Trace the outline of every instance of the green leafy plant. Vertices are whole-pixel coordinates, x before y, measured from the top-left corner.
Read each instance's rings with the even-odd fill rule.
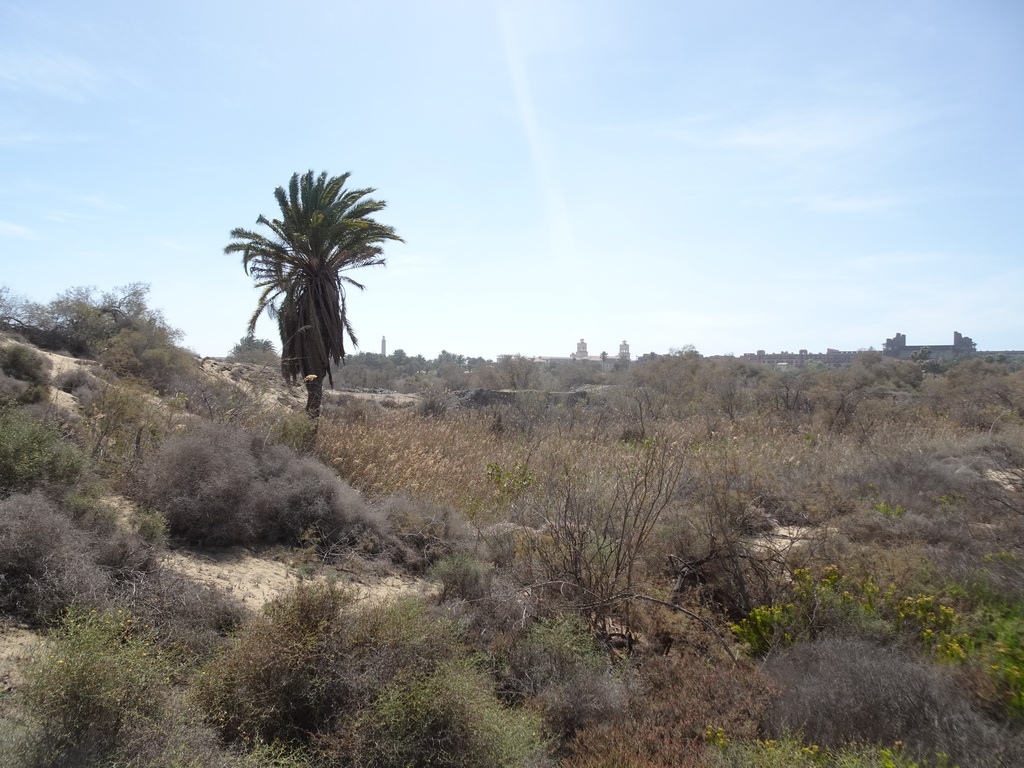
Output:
[[[45,387],[49,382],[50,363],[45,357],[29,347],[16,343],[0,347],[0,370],[11,377],[30,384]]]
[[[764,655],[773,649],[803,640],[809,640],[830,631],[885,636],[902,633],[916,639],[925,650],[944,660],[959,661],[964,660],[966,636],[962,633],[960,618],[952,607],[934,595],[901,595],[892,583],[884,591],[870,578],[847,578],[832,566],[816,579],[806,568],[793,572],[791,590],[788,601],[755,608],[733,627],[737,637],[747,643],[755,654]]]
[[[538,717],[527,710],[504,708],[495,696],[490,680],[470,663],[461,661],[441,665],[431,673],[399,679],[387,686],[369,707],[352,722],[352,765],[368,768],[402,768],[415,765],[434,766],[441,768],[517,768],[536,760],[545,750]]]
[[[73,444],[65,439],[57,425],[36,419],[19,410],[10,408],[0,408],[0,498],[11,493],[28,491],[33,488],[57,484],[69,485],[77,479],[85,467],[85,460],[80,450]]]
[[[898,505],[892,506],[886,503],[878,503],[872,508],[877,512],[881,514],[885,517],[893,519],[901,517],[906,511],[905,507]]]
[[[441,591],[438,599],[443,602],[450,599],[477,600],[485,596],[489,591],[493,570],[492,566],[467,553],[456,552],[439,560],[431,566],[428,572],[429,577],[441,583]]]
[[[123,732],[137,721],[151,720],[159,716],[167,691],[169,668],[159,649],[135,619],[123,611],[94,611],[69,612],[36,653],[28,669],[24,686],[19,692],[18,702],[34,724],[34,741],[30,747],[41,765],[82,765],[114,751]]]

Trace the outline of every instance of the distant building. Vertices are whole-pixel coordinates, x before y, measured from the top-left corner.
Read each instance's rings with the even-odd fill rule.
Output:
[[[970,354],[976,352],[976,345],[970,337],[963,336],[958,332],[953,332],[953,345],[906,345],[906,334],[896,333],[893,338],[886,339],[883,349],[883,355],[904,359],[912,359],[915,354],[927,349],[930,353],[930,359],[936,359],[961,354]]]
[[[907,345],[905,335],[897,332],[893,338],[886,339],[882,352],[885,356],[903,359],[913,359],[916,353],[928,348],[932,359],[958,355],[991,356],[1024,356],[1024,350],[976,351],[977,344],[970,338],[954,331],[952,345]],[[862,350],[841,350],[829,348],[824,353],[811,353],[804,349],[794,352],[785,351],[768,353],[764,350],[742,354],[739,359],[779,366],[803,367],[811,362],[832,366],[848,366]],[[577,342],[575,351],[567,356],[542,356],[533,358],[537,363],[552,362],[585,361],[602,363],[606,369],[616,364],[642,362],[659,357],[653,353],[641,356],[635,361],[631,360],[630,346],[624,339],[619,346],[617,355],[589,355],[587,340],[582,338]]]
[[[616,364],[630,364],[630,350],[628,342],[624,340],[619,344],[617,357],[606,353],[597,355],[589,355],[587,342],[581,338],[577,343],[575,352],[567,356],[540,356],[533,358],[537,363],[552,362],[560,362],[581,361],[601,363],[606,369]]]
[[[912,359],[919,358],[925,349],[929,351],[928,358],[935,359],[959,355],[973,356],[996,355],[1013,356],[1024,354],[1024,352],[1010,350],[977,352],[975,343],[971,338],[954,331],[952,345],[907,345],[905,334],[897,333],[892,338],[886,339],[881,353],[886,356],[901,359]],[[797,353],[785,352],[767,353],[763,350],[742,355],[741,359],[769,364],[802,367],[812,361],[832,366],[848,365],[860,351],[843,351],[830,348],[824,353],[810,353],[806,350],[801,350]]]

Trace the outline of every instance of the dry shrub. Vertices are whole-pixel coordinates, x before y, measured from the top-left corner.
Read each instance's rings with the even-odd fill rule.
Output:
[[[947,420],[981,432],[997,431],[1008,424],[1020,424],[1024,409],[1024,378],[1020,371],[1012,373],[1003,365],[990,363],[980,359],[974,359],[961,362],[951,367],[943,377],[931,380],[929,390],[929,404]]]
[[[69,493],[63,499],[62,509],[74,522],[76,526],[89,532],[93,540],[91,551],[92,559],[103,568],[113,582],[135,581],[156,567],[156,553],[153,545],[145,540],[141,534],[127,526],[120,511],[103,499],[96,496],[87,490],[81,492]]]
[[[88,371],[80,367],[74,367],[65,371],[56,377],[54,385],[57,389],[81,399],[94,395],[102,386],[101,382]]]
[[[558,481],[532,498],[525,517],[532,527],[515,566],[523,583],[558,583],[553,588],[564,596],[586,603],[606,601],[621,593],[635,589],[646,577],[641,556],[657,526],[659,518],[673,500],[682,462],[676,445],[650,438],[639,445],[620,449],[616,467],[602,472],[566,467]]]
[[[224,421],[267,437],[273,442],[285,444],[297,450],[305,450],[313,426],[305,413],[288,410],[287,404],[268,404],[268,391],[271,387],[259,370],[252,367],[235,365],[230,368],[229,380],[223,375],[226,365],[205,358],[185,368],[175,370],[162,391],[171,403],[189,413],[213,421]]]
[[[982,447],[983,462],[979,462],[982,474],[974,488],[974,497],[984,501],[993,511],[1018,515],[1024,514],[1024,429],[1008,430]]]
[[[321,419],[318,437],[318,454],[336,468],[339,474],[368,495],[377,498],[400,493],[429,499],[438,503],[465,509],[469,500],[486,497],[489,491],[485,470],[487,463],[502,461],[508,454],[489,431],[487,422],[467,413],[450,413],[443,419],[422,418],[411,409],[382,409],[356,403],[337,413],[330,413]]]
[[[625,703],[625,683],[610,668],[606,654],[597,644],[585,621],[573,614],[562,614],[537,623],[509,645],[507,653],[507,673],[502,680],[502,692],[517,701],[530,700],[541,710],[547,732],[561,741],[569,740],[582,729],[614,718]]]
[[[297,543],[312,539],[327,548],[342,545],[372,552],[381,551],[389,541],[382,521],[351,487],[338,480],[328,468],[283,446],[271,445],[251,434],[222,423],[206,424],[193,432],[168,439],[147,462],[140,479],[143,486],[140,495],[144,504],[161,510],[167,517],[170,534],[195,544],[217,546],[255,543]]]
[[[104,606],[119,594],[137,592],[155,566],[155,550],[137,534],[121,527],[102,503],[81,495],[70,495],[63,505],[36,492],[26,495],[14,495],[0,503],[0,608],[33,624],[42,624],[53,619],[69,605]]]
[[[671,564],[677,593],[695,588],[720,610],[735,618],[775,599],[794,561],[806,556],[800,549],[776,546],[766,537],[776,526],[825,522],[842,504],[830,488],[822,456],[813,456],[816,447],[810,439],[780,436],[774,446],[758,439],[735,437],[696,442],[691,448],[675,506],[663,522],[659,537]]]
[[[251,446],[252,438],[239,431],[216,425],[206,425],[193,434],[169,438],[148,461],[142,471],[142,499],[144,503],[163,512],[168,520],[170,535],[201,545],[227,545],[256,541],[256,523],[249,511],[251,487],[259,478],[259,468]]]
[[[939,511],[942,507],[942,499],[971,496],[977,472],[972,466],[977,459],[960,453],[966,447],[962,444],[956,447],[958,453],[950,454],[951,446],[945,441],[925,441],[910,445],[895,443],[874,443],[868,463],[845,475],[844,481],[869,501],[921,512]]]
[[[441,559],[434,563],[428,572],[429,579],[441,582],[441,589],[438,598],[440,602],[451,600],[478,601],[490,593],[493,571],[493,566],[467,553],[456,552]]]
[[[939,753],[947,755],[953,764],[965,766],[1019,765],[1024,755],[1021,740],[975,710],[947,671],[896,651],[864,640],[821,638],[813,642],[800,644],[768,658],[764,669],[781,689],[765,721],[770,734],[778,737],[797,732],[807,742],[831,748],[860,743],[891,745],[901,741],[906,752],[929,760]]]
[[[26,386],[24,383],[14,378],[7,376],[4,372],[0,371],[0,403],[17,403],[20,395],[24,390]]]
[[[168,652],[188,666],[199,664],[223,643],[226,636],[239,627],[249,615],[230,594],[165,567],[158,567],[139,580],[117,591],[116,603],[149,625],[154,641]]]
[[[463,517],[452,507],[405,495],[396,495],[380,500],[377,504],[377,513],[387,520],[394,535],[405,547],[405,565],[414,570],[420,570],[461,549],[469,543],[468,525]]]
[[[459,567],[442,582],[442,587],[448,586],[448,592],[439,607],[448,616],[457,621],[477,648],[494,662],[496,677],[503,679],[507,671],[508,649],[523,636],[524,627],[539,616],[550,616],[553,611],[552,604],[534,591],[521,589],[507,572],[472,558],[465,572]],[[467,601],[462,595],[477,595]]]
[[[429,676],[445,664],[467,658],[468,649],[452,621],[432,615],[424,604],[409,599],[354,606],[349,596],[329,585],[302,586],[269,606],[266,615],[243,626],[236,638],[210,661],[197,685],[196,701],[225,739],[248,743],[281,740],[312,745],[323,753],[339,755],[348,751],[347,726],[397,682]]]
[[[347,702],[332,679],[338,674],[336,653],[332,641],[333,632],[343,630],[339,620],[341,608],[350,601],[345,594],[329,586],[300,586],[292,594],[271,604],[265,616],[246,624],[228,646],[211,661],[196,687],[196,702],[226,740],[247,742],[306,741],[319,732],[328,730]]]
[[[616,765],[643,768],[707,765],[705,737],[709,728],[720,729],[734,739],[752,739],[758,732],[758,724],[768,703],[769,683],[750,662],[733,663],[721,657],[709,658],[690,654],[653,657],[645,661],[630,685],[628,703],[619,716],[581,731],[571,743],[571,756],[562,763],[570,768],[611,768]]]
[[[840,529],[845,536],[864,547],[903,548],[921,544],[940,551],[935,553],[940,556],[942,550],[951,549],[961,552],[971,550],[973,539],[969,524],[960,515],[935,513],[927,515],[900,509],[899,513],[889,514],[873,509],[856,514],[843,521]]]
[[[0,406],[20,405],[25,406],[48,402],[49,395],[48,388],[44,386],[29,384],[8,376],[0,371]]]
[[[75,526],[53,501],[37,492],[12,496],[0,502],[0,610],[34,625],[43,624],[57,617],[71,604],[102,606],[108,585],[107,575],[96,560],[97,543],[93,536]]]
[[[418,414],[427,418],[443,418],[451,405],[449,399],[445,394],[436,392],[429,392],[422,397],[416,408]]]

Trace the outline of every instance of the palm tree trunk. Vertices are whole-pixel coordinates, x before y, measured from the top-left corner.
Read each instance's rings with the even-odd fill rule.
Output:
[[[323,395],[323,376],[317,376],[305,381],[305,385],[307,390],[307,402],[305,410],[310,419],[317,423],[321,413],[321,407]]]

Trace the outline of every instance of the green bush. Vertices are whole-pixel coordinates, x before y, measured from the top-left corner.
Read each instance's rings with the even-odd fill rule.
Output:
[[[478,559],[467,553],[458,552],[447,556],[433,564],[428,572],[428,577],[441,583],[440,601],[455,599],[471,601],[480,599],[489,593],[493,566]]]
[[[119,375],[144,379],[159,391],[166,391],[179,371],[188,371],[195,366],[195,356],[174,344],[180,334],[164,325],[148,321],[138,321],[134,327],[122,329],[107,341],[99,357],[104,366]]]
[[[230,362],[272,366],[281,363],[271,340],[258,339],[252,334],[248,334],[232,347],[226,359]]]
[[[84,456],[75,446],[63,439],[59,429],[56,425],[37,420],[15,409],[0,407],[0,498],[12,493],[29,491],[34,488],[57,484],[71,484],[80,476],[85,464]]]
[[[275,422],[270,432],[274,441],[297,452],[305,451],[310,444],[315,434],[315,424],[304,411],[287,411]]]
[[[389,684],[373,704],[356,718],[351,727],[351,765],[363,768],[403,768],[407,766],[436,766],[440,768],[491,768],[495,766],[519,767],[537,760],[544,752],[538,718],[528,711],[505,709],[494,695],[491,681],[471,664],[458,662],[441,665],[431,673],[399,679]]]
[[[141,538],[148,543],[158,547],[163,547],[166,543],[168,535],[168,523],[166,517],[158,511],[146,509],[136,511],[134,515],[133,524],[136,531]]]
[[[244,743],[308,741],[313,735],[329,729],[346,702],[333,682],[339,671],[337,653],[332,641],[333,632],[343,631],[339,621],[340,611],[350,598],[333,587],[300,585],[292,594],[270,605],[266,616],[245,625],[228,646],[212,660],[203,673],[196,688],[196,701],[225,739]]]
[[[19,344],[10,344],[0,348],[0,369],[6,374],[14,378],[36,386],[45,387],[49,382],[50,363],[45,357],[29,347]]]
[[[32,756],[28,764],[52,766],[74,766],[87,765],[113,753],[124,730],[133,722],[158,718],[166,692],[167,668],[159,652],[131,616],[123,612],[76,612],[68,614],[35,655],[18,695],[18,703],[33,725],[30,742],[23,751]]]
[[[614,673],[609,667],[606,651],[598,646],[591,631],[581,617],[566,613],[533,625],[508,651],[508,674],[502,682],[503,691],[515,694],[514,698],[534,702],[543,715],[546,731],[568,741],[579,731],[593,724],[612,720],[625,705],[626,693],[623,677]]]
[[[966,658],[965,644],[967,640],[961,629],[962,618],[941,595],[901,593],[893,583],[883,591],[871,578],[856,578],[842,575],[835,567],[828,567],[818,579],[804,568],[793,572],[789,601],[758,607],[733,627],[737,637],[749,644],[756,655],[764,655],[780,647],[830,634],[887,638],[902,636],[918,641],[923,649],[944,660],[961,661]]]
[[[349,733],[346,724],[359,717],[396,681],[431,673],[446,663],[465,658],[468,652],[455,625],[449,620],[431,615],[426,606],[410,598],[375,604],[352,605],[350,597],[330,585],[304,585],[269,606],[266,615],[243,626],[229,644],[208,661],[197,683],[195,702],[226,740],[243,744],[266,743],[304,744],[326,755],[348,755]]]
[[[339,684],[347,691],[346,695],[353,710],[368,706],[389,682],[404,674],[423,674],[443,663],[466,657],[469,652],[463,630],[449,618],[435,615],[426,604],[410,597],[389,600],[361,607],[346,614],[339,652],[344,661],[344,668],[339,670]]]

